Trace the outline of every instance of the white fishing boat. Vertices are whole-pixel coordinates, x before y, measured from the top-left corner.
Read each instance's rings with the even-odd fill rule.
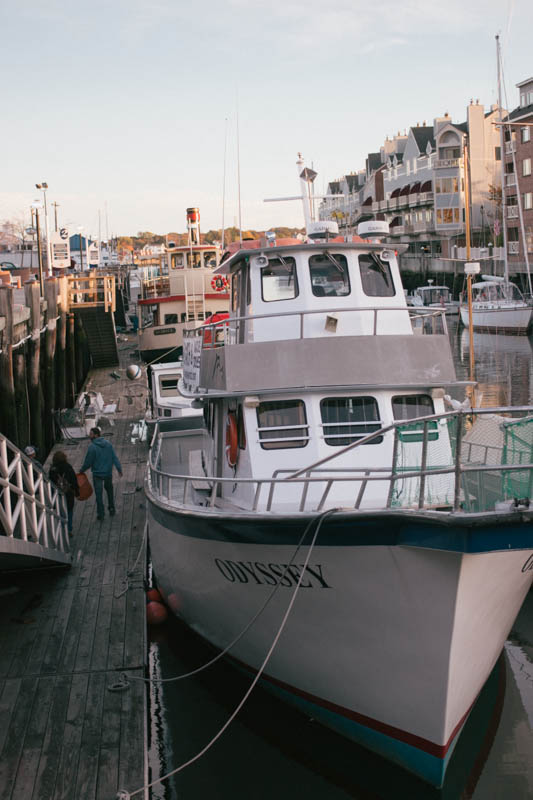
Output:
[[[444,310],[407,307],[395,252],[375,238],[386,234],[386,223],[367,222],[358,229],[367,238],[337,236],[335,223],[313,221],[310,185],[314,174],[297,161],[307,232],[306,241],[265,238],[235,246],[215,273],[232,282],[230,319],[213,327],[223,331],[223,341],[205,337],[206,327],[185,332],[182,392],[203,409],[203,417],[157,425],[150,452],[146,487],[150,546],[156,582],[171,609],[193,629],[275,693],[329,727],[396,762],[436,786],[441,786],[448,762],[466,718],[495,663],[533,578],[533,530],[531,509],[533,408],[477,410],[463,407],[446,411],[444,393],[457,386]],[[486,441],[488,428],[499,435]]]
[[[188,208],[187,212],[188,244],[180,247],[170,243],[165,248],[166,273],[150,279],[143,280],[138,305],[140,315],[138,334],[140,357],[145,361],[174,361],[182,355],[183,333],[185,328],[195,324],[200,324],[213,314],[227,311],[229,302],[228,285],[225,277],[213,274],[220,261],[220,246],[215,244],[201,244],[200,231],[200,216],[198,208]]]
[[[432,280],[428,280],[428,285],[417,287],[414,291],[412,295],[408,296],[408,304],[417,307],[443,308],[446,314],[451,316],[459,314],[459,301],[454,300],[449,288],[444,285],[434,285]]]
[[[518,287],[513,283],[500,278],[488,275],[482,275],[482,280],[472,284],[472,319],[473,329],[477,331],[526,334],[530,325],[533,308],[528,305]],[[467,300],[463,298],[460,308],[461,321],[465,327],[469,327],[469,314]]]

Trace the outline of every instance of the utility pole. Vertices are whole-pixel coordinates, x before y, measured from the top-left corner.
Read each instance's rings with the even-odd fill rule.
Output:
[[[39,276],[41,298],[44,294],[43,275],[42,252],[40,236],[40,232],[39,215],[38,208],[34,208],[35,215],[35,219],[37,239],[38,256]]]

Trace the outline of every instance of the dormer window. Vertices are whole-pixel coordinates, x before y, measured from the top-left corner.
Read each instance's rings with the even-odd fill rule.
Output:
[[[268,266],[261,268],[261,278],[262,300],[265,302],[273,302],[297,298],[299,292],[297,279],[295,259],[292,257],[279,256],[281,257],[268,259]]]
[[[345,296],[350,294],[350,286],[348,272],[348,266],[346,257],[341,254],[331,254],[326,252],[310,256],[309,263],[312,291],[314,296],[320,297]]]

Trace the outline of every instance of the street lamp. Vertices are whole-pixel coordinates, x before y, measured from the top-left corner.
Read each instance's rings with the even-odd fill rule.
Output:
[[[51,251],[49,229],[47,208],[46,191],[48,188],[47,182],[43,182],[39,183],[35,183],[35,187],[43,192],[44,201],[45,223],[46,240],[47,254],[47,271],[49,276],[53,275],[52,274]]]
[[[42,297],[44,294],[43,276],[42,253],[40,235],[39,214],[39,210],[43,208],[40,202],[37,200],[31,205],[32,213],[35,218],[35,227],[37,239],[38,259],[40,291]]]

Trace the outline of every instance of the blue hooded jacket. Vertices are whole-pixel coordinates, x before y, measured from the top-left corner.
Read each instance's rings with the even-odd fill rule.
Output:
[[[85,473],[90,467],[94,476],[100,477],[104,477],[112,475],[113,463],[119,472],[122,472],[121,464],[115,452],[111,442],[101,437],[97,437],[91,441],[85,458],[80,471]]]

